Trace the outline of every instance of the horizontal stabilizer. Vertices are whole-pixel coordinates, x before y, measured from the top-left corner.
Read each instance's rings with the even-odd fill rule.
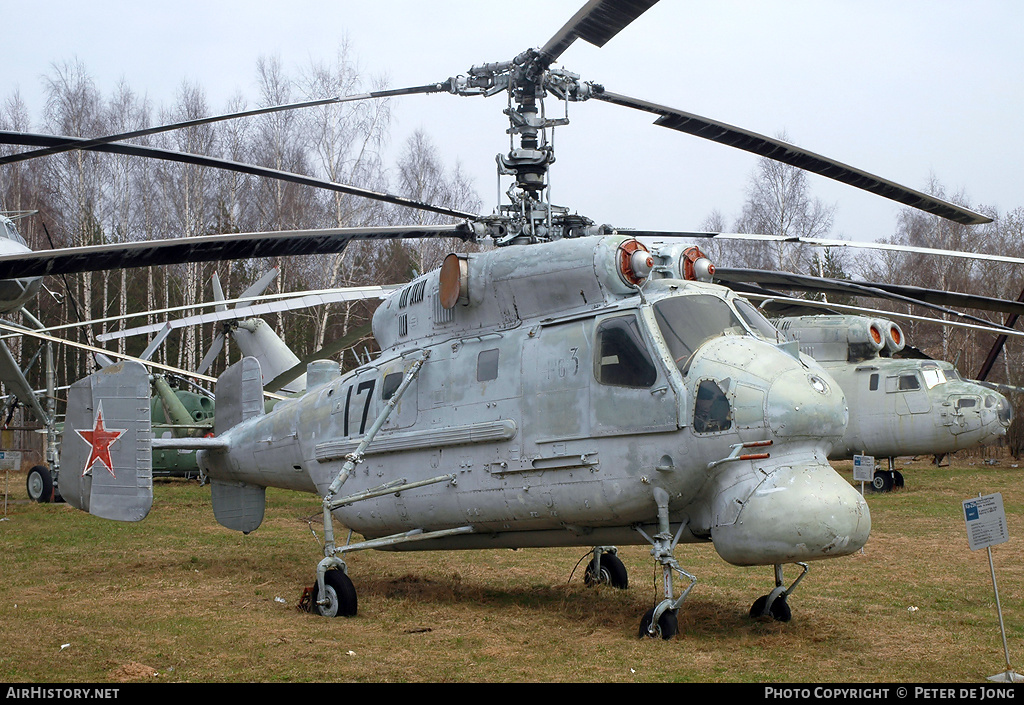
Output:
[[[99,517],[122,521],[139,521],[147,515],[152,505],[152,444],[149,373],[143,365],[132,361],[125,361],[104,368],[71,386],[68,395],[67,413],[61,446],[60,493],[69,504]]]

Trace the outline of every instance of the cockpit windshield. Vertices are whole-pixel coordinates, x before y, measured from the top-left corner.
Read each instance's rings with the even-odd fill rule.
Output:
[[[3,225],[1,235],[22,245],[26,245],[26,242],[18,232],[13,223],[13,222],[6,218],[0,219],[0,225]]]
[[[782,337],[778,329],[756,308],[745,299],[735,298],[733,302],[737,310],[752,332],[774,342],[780,342]]]
[[[654,316],[676,364],[683,365],[698,347],[711,338],[727,334],[741,335],[747,333],[747,329],[726,302],[719,297],[701,294],[666,298],[654,304]]]

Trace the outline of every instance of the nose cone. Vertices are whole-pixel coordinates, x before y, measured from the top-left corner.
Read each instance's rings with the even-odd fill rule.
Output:
[[[866,543],[870,530],[870,514],[867,504],[859,493],[828,465],[812,463],[777,467],[745,499],[738,496],[723,499],[742,505],[733,523],[712,527],[712,540],[717,551],[723,559],[736,565],[763,565],[815,560],[846,555],[856,552]]]

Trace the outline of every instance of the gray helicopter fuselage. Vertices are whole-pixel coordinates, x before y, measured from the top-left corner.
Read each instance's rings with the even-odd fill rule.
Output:
[[[780,326],[786,333],[798,339],[803,352],[816,358],[844,390],[850,409],[850,419],[845,433],[829,454],[830,460],[847,459],[859,454],[887,457],[924,454],[940,455],[992,443],[1005,435],[1012,416],[1012,406],[1003,395],[978,383],[961,378],[951,363],[927,359],[891,357],[904,347],[903,333],[892,322],[863,316],[820,315],[781,319]],[[880,339],[872,336],[872,327],[881,333]]]
[[[343,491],[355,495],[394,482],[451,475],[453,480],[360,501],[334,510],[338,521],[367,538],[472,525],[472,533],[402,545],[402,549],[471,548],[644,543],[635,527],[657,528],[659,505],[668,511],[684,542],[711,541],[724,559],[739,565],[774,564],[846,555],[865,543],[871,522],[863,498],[827,464],[827,455],[845,431],[848,408],[841,388],[819,364],[790,344],[767,338],[753,308],[724,287],[679,279],[650,279],[640,289],[621,278],[623,236],[608,236],[501,249],[458,258],[389,296],[374,313],[374,333],[383,351],[376,360],[346,374],[309,375],[307,392],[224,432],[225,450],[202,450],[199,463],[215,481],[290,488],[324,495],[406,374],[419,359],[422,365],[346,482]]]

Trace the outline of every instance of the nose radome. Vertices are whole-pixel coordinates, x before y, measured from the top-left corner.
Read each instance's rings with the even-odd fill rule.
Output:
[[[866,543],[870,530],[870,511],[861,494],[827,464],[780,467],[769,473],[747,498],[734,497],[731,501],[739,501],[742,506],[731,524],[712,527],[712,539],[716,550],[724,560],[737,565],[763,565],[815,560],[846,555],[856,552]]]

